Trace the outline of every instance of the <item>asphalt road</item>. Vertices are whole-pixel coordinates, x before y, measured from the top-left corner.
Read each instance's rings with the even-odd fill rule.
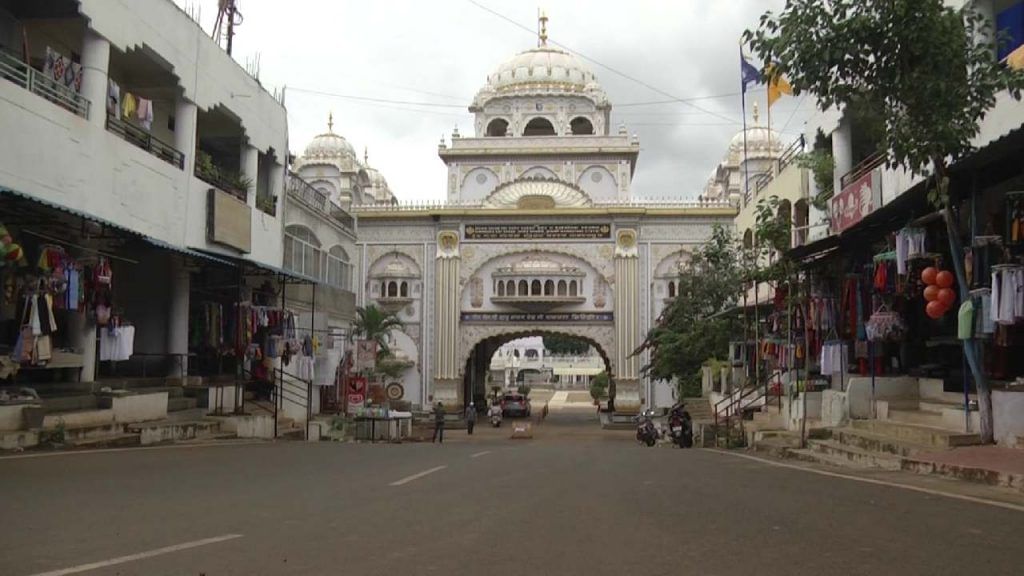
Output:
[[[538,428],[535,440],[509,441],[507,430],[481,427],[471,440],[464,431],[451,431],[448,444],[379,445],[293,442],[155,449],[0,460],[0,574],[11,576],[82,574],[164,575],[491,574],[683,575],[1024,574],[1024,507],[1016,510],[781,467],[708,450],[646,449],[633,442],[629,432],[598,432],[582,410],[571,415],[557,411]]]

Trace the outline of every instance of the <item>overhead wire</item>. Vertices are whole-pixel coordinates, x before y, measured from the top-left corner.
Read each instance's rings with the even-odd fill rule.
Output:
[[[579,51],[573,49],[566,45],[553,40],[548,40],[553,44],[566,50],[613,73],[675,101],[724,120],[732,122],[734,119],[714,111],[703,108],[686,99],[681,98],[603,63]],[[536,31],[527,26],[492,9],[474,0],[466,0],[471,4],[535,35]]]

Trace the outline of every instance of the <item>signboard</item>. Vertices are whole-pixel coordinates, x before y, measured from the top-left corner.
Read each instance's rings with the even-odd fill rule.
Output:
[[[463,322],[554,322],[564,323],[571,322],[577,323],[596,322],[612,322],[614,317],[612,312],[553,313],[496,313],[474,312],[465,312],[460,315]]]
[[[611,239],[611,224],[578,224],[466,224],[464,231],[464,237],[468,240],[560,240],[583,239]]]
[[[375,363],[377,351],[377,342],[370,340],[358,340],[356,343],[356,358],[355,363],[357,371],[372,370],[375,368]]]
[[[251,252],[251,208],[244,202],[229,194],[211,187],[208,192],[207,221],[207,237],[209,241],[247,253]]]
[[[878,170],[871,170],[845,187],[831,199],[832,228],[834,233],[838,234],[855,225],[880,206],[880,186]]]
[[[345,389],[347,408],[350,410],[364,405],[366,399],[367,389],[367,381],[365,377],[359,376],[353,376],[348,379]]]

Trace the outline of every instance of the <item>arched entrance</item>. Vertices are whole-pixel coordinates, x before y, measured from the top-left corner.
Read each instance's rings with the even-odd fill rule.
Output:
[[[580,340],[588,344],[599,357],[599,363],[602,369],[609,374],[614,374],[608,351],[609,342],[601,342],[602,338],[580,335],[580,327],[571,327],[544,329],[523,329],[495,327],[494,333],[479,338],[467,345],[465,357],[462,386],[463,405],[468,406],[470,400],[479,405],[490,397],[492,385],[506,388],[504,380],[500,381],[493,377],[492,364],[496,352],[507,343],[533,336],[561,336]],[[531,360],[524,355],[516,359],[516,375],[532,371],[540,372],[541,362],[537,362],[537,366],[530,365]],[[559,358],[549,358],[548,362],[554,365],[559,364]],[[512,389],[522,382],[512,380]]]

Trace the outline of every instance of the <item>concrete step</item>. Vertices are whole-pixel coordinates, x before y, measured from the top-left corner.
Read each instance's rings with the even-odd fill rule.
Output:
[[[844,428],[834,431],[833,438],[840,444],[876,453],[885,453],[903,457],[912,456],[917,453],[937,450],[936,446],[921,444],[899,440],[887,435],[873,433],[853,428]]]
[[[785,456],[792,459],[808,462],[827,465],[839,468],[868,468],[868,466],[857,464],[843,456],[832,455],[817,451],[811,448],[803,449],[791,449],[785,452]]]
[[[180,421],[164,420],[166,421],[151,422],[129,425],[128,430],[139,435],[141,445],[147,445],[166,442],[174,442],[195,439],[202,436],[211,436],[220,432],[220,422],[203,420],[185,421]]]
[[[198,402],[196,398],[188,397],[175,397],[171,398],[168,398],[167,412],[174,412],[193,409],[198,406]]]
[[[283,427],[279,426],[278,431],[278,438],[286,440],[303,440],[305,437],[305,428],[293,426]]]
[[[140,435],[136,433],[121,433],[112,435],[89,438],[70,439],[65,442],[65,446],[73,448],[102,448],[123,447],[140,446]]]
[[[1015,473],[971,466],[929,461],[912,458],[902,460],[902,469],[921,474],[934,474],[971,482],[1009,488],[1024,492],[1024,474]]]
[[[836,440],[808,440],[808,447],[816,452],[848,461],[851,466],[860,467],[872,467],[890,470],[901,470],[902,457],[888,453],[871,451],[841,443]]]
[[[42,397],[42,407],[49,413],[76,411],[98,409],[98,403],[97,398],[93,393],[63,396],[47,397]]]
[[[912,410],[895,410],[890,408],[888,416],[888,421],[938,428],[943,428],[943,420],[940,412],[925,411],[916,409]]]
[[[851,420],[851,427],[855,429],[889,437],[894,440],[942,448],[971,445],[980,443],[980,436],[976,434],[963,434],[940,428],[900,422],[876,420]]]

